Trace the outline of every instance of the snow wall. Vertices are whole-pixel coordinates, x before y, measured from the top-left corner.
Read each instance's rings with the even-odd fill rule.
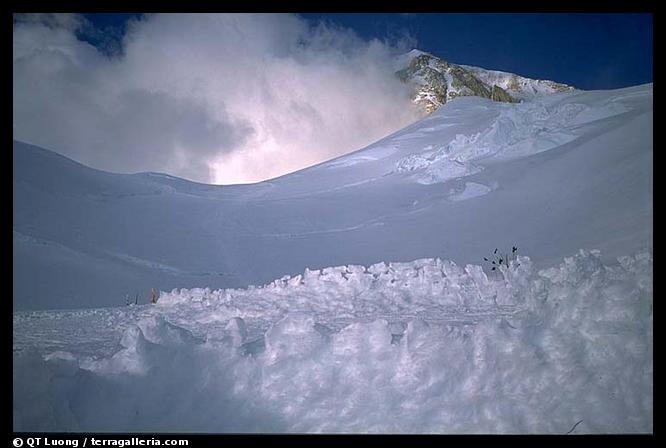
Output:
[[[60,350],[46,355],[23,349],[14,354],[14,431],[39,431],[413,433],[570,433],[629,433],[653,431],[653,374],[652,255],[648,252],[618,259],[619,264],[603,265],[598,253],[581,251],[557,267],[533,273],[529,258],[519,257],[514,267],[489,278],[479,266],[458,267],[452,262],[429,259],[406,263],[334,268],[278,280],[267,286],[242,290],[174,290],[149,309],[152,314],[127,326],[112,356],[81,356]],[[207,331],[191,331],[178,324],[179,320]],[[223,325],[209,326],[212,319]]]

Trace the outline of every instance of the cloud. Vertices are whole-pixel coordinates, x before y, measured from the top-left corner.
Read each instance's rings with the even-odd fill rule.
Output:
[[[82,15],[67,13],[28,13],[19,13],[14,15],[14,21],[25,24],[35,24],[44,26],[48,28],[60,28],[72,31],[76,31],[82,28],[90,26],[89,22]]]
[[[78,15],[15,15],[13,81],[14,138],[46,147],[96,168],[119,172],[159,171],[201,182],[225,183],[250,182],[272,178],[356,150],[416,120],[422,114],[411,105],[408,88],[393,76],[393,56],[414,44],[407,38],[399,42],[365,41],[349,30],[322,23],[311,23],[293,14],[156,14],[129,21],[118,51],[109,53],[94,47],[81,38],[81,32],[94,33],[91,24]]]

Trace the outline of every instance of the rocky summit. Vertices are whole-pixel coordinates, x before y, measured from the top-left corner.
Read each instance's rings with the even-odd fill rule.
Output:
[[[412,96],[414,103],[420,106],[428,113],[432,113],[447,102],[458,96],[477,96],[501,102],[516,103],[539,95],[575,90],[574,87],[548,80],[538,80],[527,78],[511,73],[488,70],[476,67],[455,64],[427,53],[417,50],[412,50],[400,60],[400,69],[396,71],[396,75],[404,82],[413,86],[414,90]]]

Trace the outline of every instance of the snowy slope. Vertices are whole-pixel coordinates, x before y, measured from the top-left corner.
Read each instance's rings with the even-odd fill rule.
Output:
[[[13,318],[13,429],[19,431],[513,433],[648,433],[653,431],[652,84],[614,91],[566,92],[511,104],[470,97],[454,99],[427,118],[360,151],[263,183],[222,187],[198,184],[159,174],[120,175],[96,171],[34,146],[14,142],[14,309],[81,308],[65,311],[15,311]],[[505,249],[517,244],[520,255],[510,267],[492,271],[480,263],[497,247]],[[163,290],[157,305],[144,304],[150,286]],[[140,306],[124,306],[124,294],[141,293]]]
[[[570,92],[541,97],[519,104],[506,104],[473,97],[457,98],[428,117],[364,149],[286,176],[252,185],[216,186],[197,184],[159,174],[119,175],[92,170],[51,152],[18,142],[14,142],[13,211],[14,241],[14,309],[98,307],[124,304],[125,294],[140,294],[143,304],[151,286],[166,291],[176,287],[234,288],[267,283],[284,275],[332,266],[441,257],[461,263],[478,263],[496,247],[507,248],[514,244],[540,268],[553,265],[580,249],[600,249],[606,261],[652,246],[652,84],[614,91]]]

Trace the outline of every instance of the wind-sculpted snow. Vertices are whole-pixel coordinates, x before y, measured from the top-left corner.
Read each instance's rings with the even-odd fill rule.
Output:
[[[236,316],[246,319],[276,320],[287,313],[303,313],[316,316],[329,324],[339,322],[345,323],[352,320],[384,318],[390,321],[402,320],[406,317],[470,321],[482,315],[514,312],[521,303],[522,294],[513,284],[488,278],[480,266],[468,265],[463,268],[450,261],[435,259],[422,259],[406,263],[379,263],[368,267],[352,265],[305,271],[302,275],[284,277],[264,286],[245,289],[212,290],[207,289],[176,289],[161,296],[157,307],[183,308],[183,314],[198,310],[202,320],[213,314],[218,321]],[[520,264],[511,275],[525,275],[530,269],[531,264],[528,258],[520,257]]]
[[[520,257],[514,267],[487,275],[480,266],[459,266],[452,262],[426,258],[415,262],[335,267],[284,278],[259,288],[217,290],[197,289],[163,292],[157,305],[62,312],[14,313],[14,431],[112,431],[484,433],[567,433],[575,426],[574,433],[653,432],[652,395],[653,382],[652,255],[648,251],[604,265],[598,252],[581,251],[558,266],[535,273],[528,258]],[[116,341],[112,354],[78,351],[88,332]],[[49,336],[31,340],[34,321],[58,320]],[[96,325],[67,332],[69,321],[87,316]]]
[[[458,134],[448,143],[442,146],[410,155],[399,160],[396,165],[396,172],[401,173],[415,171],[414,179],[421,184],[431,184],[467,176],[477,173],[483,169],[479,162],[490,163],[529,156],[559,147],[578,138],[576,128],[582,124],[621,114],[630,110],[618,102],[609,102],[591,107],[581,103],[571,102],[558,103],[549,105],[547,101],[497,106],[499,112],[496,118],[487,129],[473,134]]]

